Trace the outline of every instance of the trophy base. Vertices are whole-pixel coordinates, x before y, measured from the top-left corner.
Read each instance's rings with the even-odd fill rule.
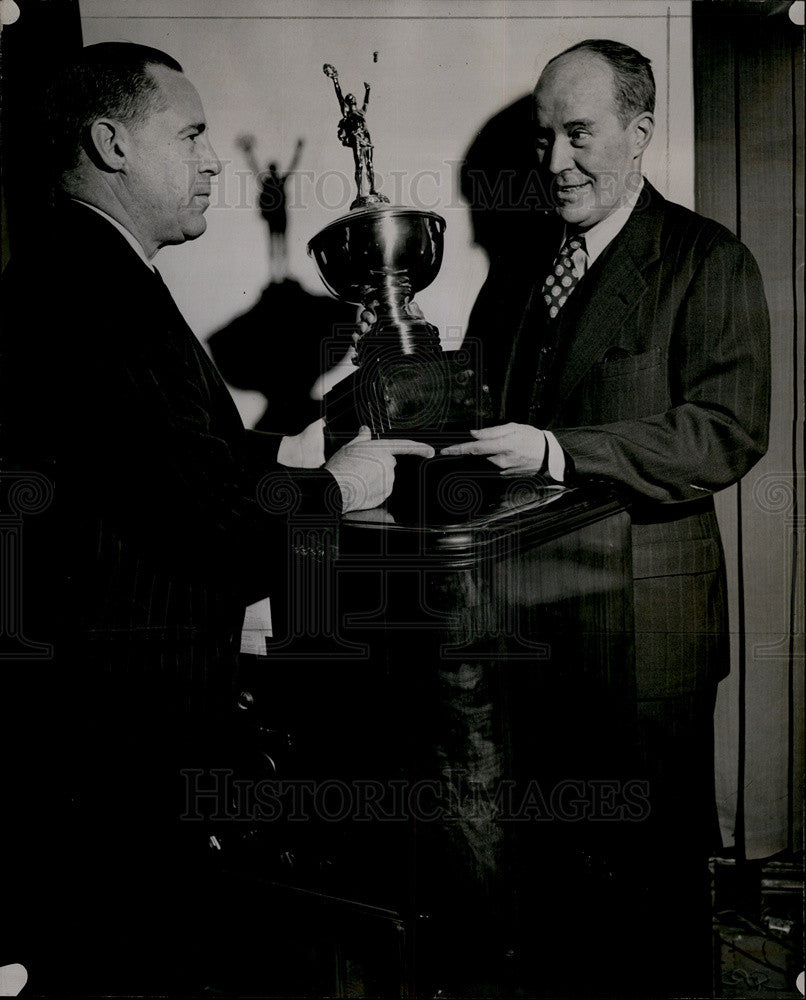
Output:
[[[463,521],[499,503],[504,491],[512,486],[485,458],[440,456],[440,448],[472,440],[469,429],[489,425],[493,419],[492,402],[472,348],[469,344],[456,351],[413,357],[394,355],[362,367],[331,390],[325,398],[325,455],[329,455],[354,438],[361,424],[369,427],[374,438],[404,438],[431,444],[438,453],[427,461],[413,456],[398,456],[394,488],[385,508],[395,519],[413,523],[430,524]]]
[[[483,426],[493,419],[493,410],[490,395],[472,351],[464,347],[458,351],[440,352],[428,357],[386,356],[360,368],[357,372],[337,384],[325,397],[325,453],[328,457],[336,450],[353,439],[362,425],[369,427],[374,438],[407,438],[431,444],[436,448],[471,440],[469,429]]]

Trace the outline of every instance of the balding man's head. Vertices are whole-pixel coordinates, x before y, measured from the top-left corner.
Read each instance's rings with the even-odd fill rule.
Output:
[[[160,66],[182,73],[182,66],[169,55],[157,49],[132,43],[109,42],[85,47],[78,56],[60,68],[46,89],[45,111],[49,144],[51,148],[50,162],[56,178],[78,166],[82,150],[92,158],[92,147],[87,133],[93,122],[100,118],[113,119],[128,127],[133,127],[145,120],[152,112],[165,109],[164,98],[152,74],[152,67]]]
[[[613,73],[613,95],[622,124],[626,126],[634,117],[643,112],[654,113],[656,90],[650,60],[635,49],[625,44],[607,39],[589,39],[572,46],[549,61],[544,69],[544,73],[560,60],[573,53],[586,53],[598,57],[607,63]]]
[[[541,75],[535,88],[536,144],[540,163],[550,176],[557,212],[571,226],[584,230],[598,223],[627,202],[640,183],[642,156],[653,134],[654,86],[648,61],[634,50],[615,42],[589,41],[573,47],[549,62]],[[614,67],[613,59],[618,53],[634,67],[634,75],[643,84],[627,87],[625,74]]]
[[[62,191],[103,211],[133,234],[150,258],[161,246],[196,238],[206,230],[205,212],[210,202],[211,180],[222,168],[210,143],[202,101],[176,60],[156,49],[121,43],[107,43],[90,47],[61,74],[58,95],[54,90],[50,112],[57,178]]]

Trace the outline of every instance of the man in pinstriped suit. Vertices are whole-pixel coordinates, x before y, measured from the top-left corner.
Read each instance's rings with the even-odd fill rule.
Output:
[[[769,319],[759,271],[749,251],[723,227],[662,198],[641,175],[641,159],[653,133],[654,83],[648,59],[622,43],[597,40],[580,43],[549,62],[535,87],[537,157],[551,185],[557,213],[546,223],[542,245],[512,251],[495,260],[472,314],[468,335],[482,341],[503,424],[474,432],[476,441],[446,451],[486,456],[506,474],[538,469],[570,484],[605,482],[619,486],[632,505],[636,667],[641,748],[650,787],[651,815],[641,857],[654,901],[647,964],[664,963],[659,977],[669,991],[707,987],[707,934],[688,940],[676,930],[703,897],[700,874],[713,839],[712,719],[716,685],[729,669],[724,560],[711,494],[739,480],[766,451],[769,414]],[[673,940],[674,962],[657,942]],[[649,876],[661,866],[667,877]]]
[[[395,453],[433,454],[433,448],[410,442],[371,442],[362,434],[319,469],[305,433],[292,440],[245,430],[222,379],[183,319],[151,261],[158,248],[201,236],[213,178],[221,168],[208,139],[201,101],[175,60],[156,50],[120,42],[91,46],[59,74],[47,107],[48,154],[59,177],[60,203],[44,232],[19,249],[4,276],[3,458],[15,468],[39,471],[57,481],[57,502],[49,514],[27,530],[25,611],[28,633],[55,644],[55,665],[29,665],[13,703],[19,721],[17,751],[24,764],[18,813],[28,820],[14,847],[22,852],[20,899],[31,899],[32,913],[19,909],[20,959],[28,966],[34,990],[61,990],[85,940],[91,953],[81,988],[89,993],[191,990],[206,954],[199,885],[206,839],[193,824],[180,822],[181,767],[231,766],[230,714],[244,607],[265,595],[284,600],[289,520],[299,515],[325,526],[345,510],[378,506],[391,489]],[[70,908],[80,892],[84,922]]]

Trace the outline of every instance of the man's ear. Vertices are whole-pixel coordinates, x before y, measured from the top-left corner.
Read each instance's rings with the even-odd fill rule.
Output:
[[[633,119],[631,125],[636,155],[639,156],[645,151],[651,140],[654,132],[654,116],[649,112],[644,112]]]
[[[101,118],[94,121],[88,128],[85,139],[85,145],[86,151],[95,164],[101,169],[112,172],[118,172],[125,169],[129,147],[129,136],[127,130],[117,120]]]

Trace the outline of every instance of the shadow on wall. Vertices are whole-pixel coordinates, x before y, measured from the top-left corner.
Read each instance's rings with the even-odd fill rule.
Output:
[[[485,250],[491,261],[509,257],[518,257],[540,237],[541,225],[553,208],[550,197],[550,188],[538,168],[534,139],[533,101],[531,95],[525,95],[494,115],[482,128],[466,152],[461,174],[461,191],[469,205],[475,242]]]
[[[269,283],[254,306],[209,337],[208,348],[225,379],[235,388],[260,392],[267,400],[266,408],[255,428],[295,434],[321,415],[321,401],[311,398],[311,388],[319,377],[336,365],[350,348],[356,320],[355,306],[305,291],[295,280],[288,279]],[[526,95],[490,117],[467,150],[461,172],[461,191],[469,206],[475,243],[483,248],[491,261],[509,261],[528,266],[529,250],[540,239],[544,223],[553,210],[549,188],[538,169],[533,138],[534,126],[531,95]]]
[[[235,388],[261,392],[267,399],[266,409],[256,424],[256,429],[296,434],[321,415],[321,401],[311,397],[311,390],[319,377],[335,365],[352,345],[351,336],[355,329],[356,306],[308,292],[292,279],[267,285],[254,306],[210,336],[207,342],[214,360],[227,382]]]

